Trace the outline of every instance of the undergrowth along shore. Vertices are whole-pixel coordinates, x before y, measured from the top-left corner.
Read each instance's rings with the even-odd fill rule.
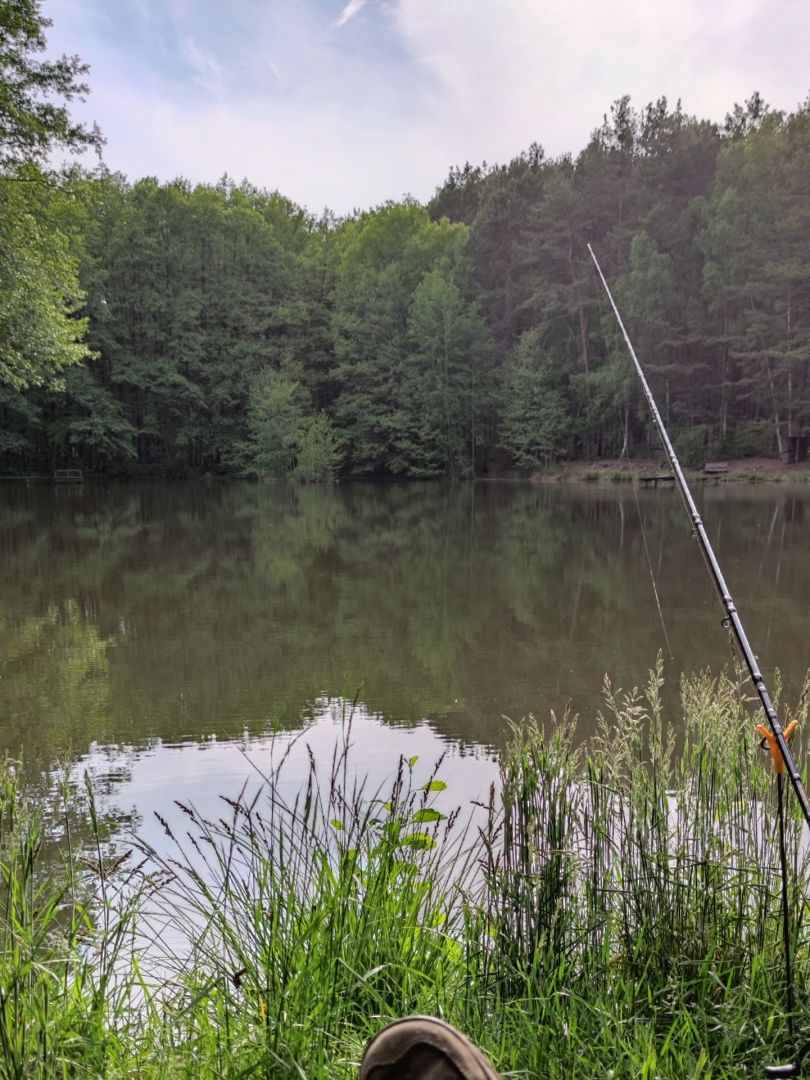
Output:
[[[693,677],[682,687],[682,717],[669,724],[662,715],[660,667],[643,690],[607,698],[599,736],[586,748],[577,748],[567,717],[546,732],[532,719],[517,728],[502,761],[500,786],[469,822],[465,808],[444,817],[435,806],[442,765],[425,785],[413,781],[413,762],[400,760],[386,789],[373,792],[352,771],[350,717],[324,783],[313,760],[309,783],[291,804],[281,801],[273,773],[257,795],[224,798],[222,818],[208,821],[186,806],[183,835],[166,823],[165,850],[106,851],[91,791],[86,796],[97,847],[77,852],[67,825],[59,837],[60,862],[45,856],[43,825],[8,762],[0,771],[0,1077],[320,1078],[353,1077],[366,1040],[388,1019],[418,1011],[444,1017],[481,1045],[504,1075],[558,1078],[726,1078],[761,1074],[763,1064],[790,1053],[807,1030],[808,932],[801,919],[807,896],[807,849],[792,797],[788,800],[793,935],[798,991],[796,1034],[790,1038],[785,1014],[777,824],[770,760],[759,750],[752,704],[730,678]]]

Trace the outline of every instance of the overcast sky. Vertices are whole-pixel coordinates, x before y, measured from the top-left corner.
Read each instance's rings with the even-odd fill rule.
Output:
[[[455,164],[506,161],[537,140],[550,156],[579,151],[614,99],[627,92],[638,106],[663,95],[699,116],[718,120],[757,89],[774,108],[794,109],[810,92],[810,0],[189,0],[43,0],[42,11],[54,24],[49,34],[50,51],[77,53],[91,65],[91,95],[81,115],[97,120],[107,138],[106,163],[133,180],[145,175],[214,183],[223,173],[278,191],[317,212],[326,205],[340,213],[410,194],[424,201]]]

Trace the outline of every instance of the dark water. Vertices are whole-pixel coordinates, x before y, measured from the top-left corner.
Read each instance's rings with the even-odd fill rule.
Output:
[[[139,816],[143,800],[158,802],[189,785],[196,794],[233,783],[246,768],[242,749],[265,752],[271,732],[309,728],[313,738],[326,738],[355,700],[357,757],[381,762],[406,749],[429,757],[448,747],[462,785],[488,782],[493,770],[481,764],[505,738],[507,717],[577,710],[581,735],[592,731],[605,672],[621,687],[639,683],[665,644],[645,552],[646,541],[674,659],[665,661],[671,687],[682,671],[727,665],[731,654],[714,593],[677,493],[614,488],[481,484],[443,488],[435,485],[304,487],[279,485],[11,488],[0,493],[0,745],[42,771],[57,757],[86,765]],[[781,667],[788,695],[797,695],[810,658],[809,492],[785,487],[710,485],[697,492],[707,527],[766,676]]]

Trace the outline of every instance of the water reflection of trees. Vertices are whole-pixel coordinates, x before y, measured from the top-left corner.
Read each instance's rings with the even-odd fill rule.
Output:
[[[0,655],[2,659],[2,683],[0,689],[2,716],[0,731],[4,748],[13,755],[20,752],[38,762],[45,762],[57,752],[87,746],[108,729],[110,717],[109,682],[109,650],[112,640],[103,638],[74,599],[51,604],[44,614],[15,620],[5,614],[0,617]]]
[[[440,731],[475,741],[498,742],[502,716],[561,707],[566,699],[592,713],[604,671],[625,683],[638,680],[663,644],[644,552],[646,538],[676,658],[671,672],[729,658],[711,587],[675,493],[639,493],[588,488],[573,492],[548,487],[480,484],[445,488],[427,485],[292,487],[285,485],[193,486],[91,489],[64,501],[47,491],[20,491],[0,526],[0,582],[5,602],[0,624],[2,743],[45,759],[67,744],[80,751],[92,741],[135,743],[155,734],[172,741],[298,725],[319,696],[361,697],[368,709],[394,722],[411,723],[427,716]],[[770,661],[798,665],[810,584],[803,533],[804,496],[709,488],[703,495],[706,523],[743,610],[761,634]]]

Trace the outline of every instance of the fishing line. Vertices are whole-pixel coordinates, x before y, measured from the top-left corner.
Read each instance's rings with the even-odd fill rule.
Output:
[[[662,629],[668,652],[671,660],[675,659],[670,642],[659,597],[653,568],[650,555],[638,494],[637,485],[633,483],[633,488],[636,506],[640,524],[642,539],[651,581]]]

